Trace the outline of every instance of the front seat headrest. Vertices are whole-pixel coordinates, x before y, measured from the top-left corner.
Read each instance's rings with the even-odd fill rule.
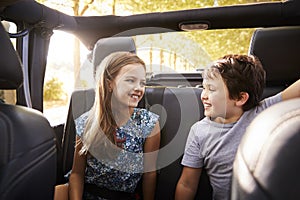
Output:
[[[121,51],[127,51],[132,53],[136,53],[136,49],[134,40],[130,37],[111,37],[109,38],[103,38],[98,40],[94,47],[93,52],[92,61],[94,69],[94,74],[96,71],[97,67],[105,57],[114,52]]]
[[[269,84],[273,86],[285,86],[289,85],[299,79],[300,75],[299,61],[300,43],[300,26],[296,27],[285,27],[265,28],[257,29],[254,33],[251,42],[250,46],[249,53],[258,57],[262,63],[266,72],[266,79],[267,85]]]
[[[23,76],[22,65],[20,59],[15,50],[5,29],[4,28],[2,23],[0,23],[0,76],[0,89],[16,89],[20,87],[22,85],[23,81]]]
[[[287,200],[300,199],[300,161],[299,157],[300,147],[300,98],[277,103],[261,113],[255,118],[248,128],[244,136],[238,149],[233,168],[232,193],[232,200],[246,200],[269,199],[278,200],[283,199]]]

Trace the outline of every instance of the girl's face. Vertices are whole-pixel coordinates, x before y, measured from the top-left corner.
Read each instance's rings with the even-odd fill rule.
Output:
[[[222,75],[217,75],[217,77],[205,79],[203,81],[203,90],[201,94],[201,99],[203,103],[204,107],[204,115],[211,118],[211,120],[216,122],[223,123],[231,123],[235,122],[237,117],[239,118],[240,116],[240,108],[236,107],[235,104],[236,101],[229,98],[229,94],[228,89],[221,76]]]
[[[138,64],[130,64],[123,67],[122,68],[119,72],[115,79],[110,85],[113,90],[112,101],[112,107],[116,107],[120,108],[124,106],[126,108],[132,108],[137,107],[138,103],[142,98],[144,94],[146,82],[146,73],[144,68],[142,64],[136,63]]]

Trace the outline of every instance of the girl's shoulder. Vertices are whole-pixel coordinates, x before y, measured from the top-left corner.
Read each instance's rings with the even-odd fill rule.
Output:
[[[132,118],[133,119],[138,119],[142,121],[149,122],[149,121],[155,123],[159,120],[159,115],[156,114],[146,109],[142,108],[135,108],[134,111]]]
[[[143,137],[147,137],[151,132],[158,121],[160,116],[152,112],[142,108],[135,108],[134,112],[132,116],[132,121],[135,125],[136,129],[141,131],[143,133]]]

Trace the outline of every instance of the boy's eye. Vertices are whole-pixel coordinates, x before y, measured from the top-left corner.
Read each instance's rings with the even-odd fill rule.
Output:
[[[203,90],[214,91],[215,91],[215,88],[214,88],[210,86],[206,86],[208,87],[203,86]]]

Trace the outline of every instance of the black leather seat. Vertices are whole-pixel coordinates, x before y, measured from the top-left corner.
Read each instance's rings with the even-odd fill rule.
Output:
[[[161,141],[157,164],[158,168],[156,199],[161,200],[170,199],[174,199],[174,196],[177,183],[181,174],[182,168],[181,161],[190,128],[196,121],[198,121],[204,117],[204,112],[203,105],[200,100],[202,89],[190,87],[183,88],[169,87],[148,87],[145,94],[145,100],[146,108],[160,115],[161,135]],[[195,199],[201,200],[212,199],[212,189],[207,175],[204,169],[201,176],[197,193]]]
[[[0,101],[0,192],[0,199],[3,200],[39,199],[52,200],[54,193],[54,187],[56,180],[56,150],[55,135],[53,130],[46,118],[40,112],[30,108],[22,106],[7,104]],[[18,88],[22,85],[23,78],[22,67],[21,63],[8,36],[0,22],[0,90],[14,90]]]
[[[273,95],[281,91],[289,85],[297,80],[300,76],[299,63],[300,41],[300,27],[277,27],[275,28],[265,28],[257,29],[254,33],[251,42],[249,50],[249,54],[257,56],[261,61],[266,71],[266,87],[263,94],[263,98]]]
[[[265,199],[280,200],[291,200],[300,199],[300,161],[299,157],[300,147],[300,99],[295,99],[282,102],[271,107],[263,112],[252,122],[240,144],[234,164],[233,172],[232,191],[232,200],[261,200]]]

